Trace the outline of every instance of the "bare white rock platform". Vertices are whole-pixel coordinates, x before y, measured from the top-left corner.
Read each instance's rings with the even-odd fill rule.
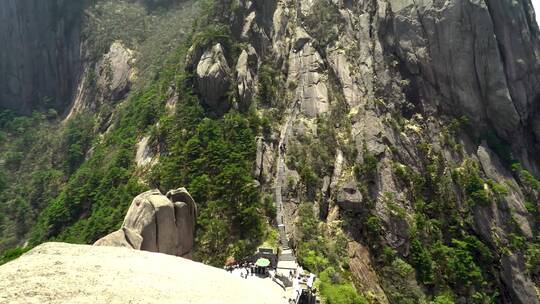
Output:
[[[90,303],[94,304],[107,303],[181,303],[200,304],[217,303],[223,304],[260,303],[284,303],[283,292],[271,285],[259,284],[254,280],[244,280],[220,269],[175,256],[117,247],[104,247],[58,243],[44,243],[17,259],[0,267],[0,303],[24,304],[41,303]]]

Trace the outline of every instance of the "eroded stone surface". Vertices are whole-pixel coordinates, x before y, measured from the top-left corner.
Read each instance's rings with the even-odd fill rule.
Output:
[[[97,241],[94,245],[99,246],[109,246],[128,247],[145,251],[156,252],[185,257],[191,256],[193,246],[197,213],[197,208],[193,199],[184,188],[168,191],[166,197],[158,190],[150,190],[135,197],[126,215],[121,229]]]
[[[255,280],[244,280],[223,270],[175,256],[123,248],[76,245],[61,243],[45,243],[35,248],[20,258],[0,267],[0,303],[20,304],[37,303],[63,303],[96,304],[145,303],[196,304],[219,303],[229,304],[256,303],[275,304],[283,301],[279,286],[273,283],[276,289],[272,289],[273,285],[260,284]]]

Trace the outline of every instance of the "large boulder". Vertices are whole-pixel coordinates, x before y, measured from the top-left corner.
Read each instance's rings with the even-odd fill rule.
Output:
[[[97,68],[97,73],[98,77],[97,82],[102,101],[117,101],[125,98],[130,89],[131,85],[133,70],[132,66],[133,62],[133,51],[127,48],[121,43],[121,42],[117,41],[110,46],[109,52],[104,55]]]
[[[128,211],[121,229],[97,241],[94,245],[101,246],[128,247],[146,251],[157,252],[184,257],[190,257],[193,246],[197,212],[196,204],[186,189],[181,188],[167,192],[167,197],[158,190],[150,190],[135,197]]]
[[[135,249],[140,250],[142,242],[142,236],[130,229],[125,227],[123,227],[116,231],[97,241],[94,245],[99,246],[104,246],[123,247]]]
[[[203,102],[215,112],[220,113],[225,112],[230,106],[226,99],[226,95],[231,86],[230,73],[231,75],[230,68],[225,57],[221,44],[217,43],[210,49],[205,51],[202,55],[197,65],[196,71],[198,91],[201,97]]]
[[[190,252],[194,245],[194,240],[197,212],[197,207],[195,202],[185,188],[180,188],[178,189],[169,191],[166,195],[169,200],[173,203],[175,211],[176,221],[178,249],[187,252],[181,256],[190,257]]]
[[[356,180],[351,176],[346,182],[337,189],[337,197],[336,202],[342,209],[356,211],[361,211],[366,206],[362,204],[363,200],[363,197],[361,193],[358,189]]]

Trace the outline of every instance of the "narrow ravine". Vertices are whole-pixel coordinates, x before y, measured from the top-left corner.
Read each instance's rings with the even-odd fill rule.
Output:
[[[299,111],[299,102],[295,101],[288,110],[286,116],[286,120],[281,129],[279,145],[278,146],[278,155],[276,163],[276,172],[274,180],[275,201],[276,211],[276,222],[277,222],[280,239],[280,247],[278,261],[294,261],[296,264],[296,258],[292,250],[289,245],[289,240],[287,236],[287,231],[291,231],[292,227],[286,227],[287,223],[283,219],[283,202],[282,191],[285,181],[286,170],[285,157],[289,135],[290,135],[293,123],[296,119]]]

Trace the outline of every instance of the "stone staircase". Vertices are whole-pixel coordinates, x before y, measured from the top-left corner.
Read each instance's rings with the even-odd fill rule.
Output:
[[[283,219],[284,212],[283,207],[283,202],[282,189],[285,183],[286,167],[285,162],[286,146],[288,139],[288,137],[291,132],[292,125],[299,111],[299,103],[295,102],[288,111],[286,121],[280,133],[280,140],[278,146],[278,153],[276,171],[274,182],[274,197],[276,209],[276,220],[278,229],[280,244],[280,252],[278,258],[278,262],[293,262],[293,265],[297,266],[296,262],[296,258],[293,251],[289,245],[289,240],[287,236],[285,224],[286,224]],[[284,263],[289,265],[289,268],[291,263]]]
[[[278,226],[279,238],[282,249],[289,249],[289,246],[284,224],[279,224]]]

